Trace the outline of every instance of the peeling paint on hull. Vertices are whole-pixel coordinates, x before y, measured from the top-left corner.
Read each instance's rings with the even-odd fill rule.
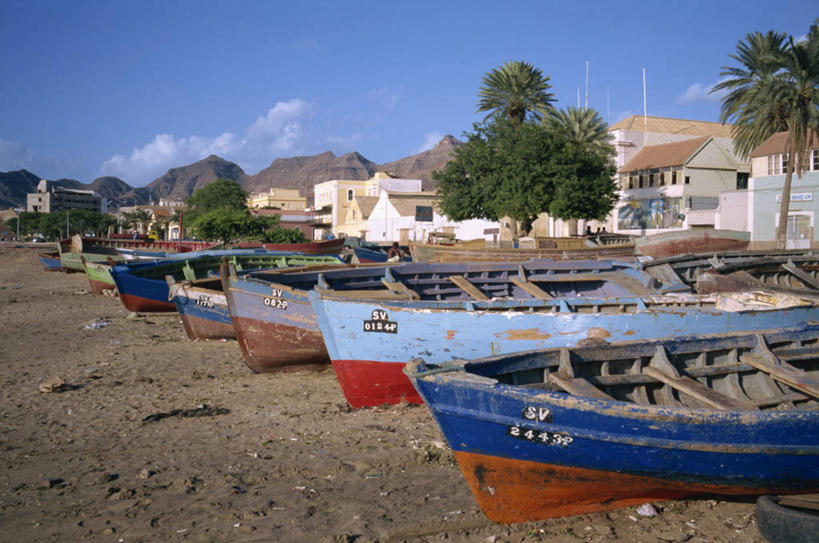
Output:
[[[233,321],[237,339],[247,366],[256,373],[274,371],[284,366],[314,364],[326,364],[330,362],[320,332],[293,326],[234,316]]]

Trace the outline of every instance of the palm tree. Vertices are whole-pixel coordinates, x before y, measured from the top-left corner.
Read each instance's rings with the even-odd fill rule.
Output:
[[[612,137],[608,131],[608,125],[596,110],[587,108],[577,108],[569,106],[564,110],[556,110],[544,120],[544,124],[559,132],[573,142],[585,145],[594,150],[598,150],[607,155],[614,153],[614,148],[611,142]]]
[[[551,103],[555,101],[554,95],[550,91],[549,76],[544,76],[541,70],[524,61],[509,61],[504,65],[491,71],[482,78],[483,85],[479,91],[478,112],[488,111],[486,118],[495,115],[500,115],[518,122],[523,122],[529,115],[535,119],[539,119],[553,110]]]
[[[132,229],[137,230],[141,232],[146,230],[151,221],[151,211],[138,209],[133,211],[124,213],[122,214],[125,223],[129,225]]]
[[[161,234],[161,240],[168,240],[168,227],[171,220],[170,216],[160,215],[156,216],[152,224],[153,229],[158,233],[156,234]]]
[[[816,20],[811,27],[806,41],[797,43],[789,36],[771,31],[765,34],[758,32],[749,35],[737,45],[737,54],[730,57],[740,62],[740,67],[724,67],[721,76],[730,77],[717,85],[710,91],[729,90],[723,99],[720,118],[723,123],[730,121],[735,125],[732,131],[735,150],[740,157],[747,158],[753,149],[777,132],[787,132],[784,152],[789,155],[780,203],[780,216],[776,231],[776,242],[779,249],[786,246],[787,225],[793,172],[800,178],[808,163],[811,137],[819,127],[819,28]]]

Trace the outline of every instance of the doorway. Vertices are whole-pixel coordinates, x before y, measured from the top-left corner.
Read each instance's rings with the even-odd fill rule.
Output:
[[[786,240],[786,249],[809,249],[811,245],[811,216],[807,214],[793,214],[788,216]]]

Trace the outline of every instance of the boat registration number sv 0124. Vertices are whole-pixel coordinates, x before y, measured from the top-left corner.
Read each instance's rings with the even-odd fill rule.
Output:
[[[363,327],[364,332],[368,332],[397,333],[398,323],[393,321],[390,321],[387,312],[382,310],[374,310],[371,315],[371,320],[364,320]]]
[[[547,445],[557,445],[565,447],[572,443],[573,439],[571,436],[559,434],[551,432],[538,430],[518,425],[507,426],[507,435],[515,438]]]

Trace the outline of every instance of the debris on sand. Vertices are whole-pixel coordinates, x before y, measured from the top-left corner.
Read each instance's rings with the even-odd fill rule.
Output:
[[[156,422],[163,419],[171,417],[205,417],[229,414],[230,410],[226,408],[209,406],[204,403],[192,409],[177,409],[167,412],[161,412],[152,414],[144,418],[142,422],[145,423]]]

